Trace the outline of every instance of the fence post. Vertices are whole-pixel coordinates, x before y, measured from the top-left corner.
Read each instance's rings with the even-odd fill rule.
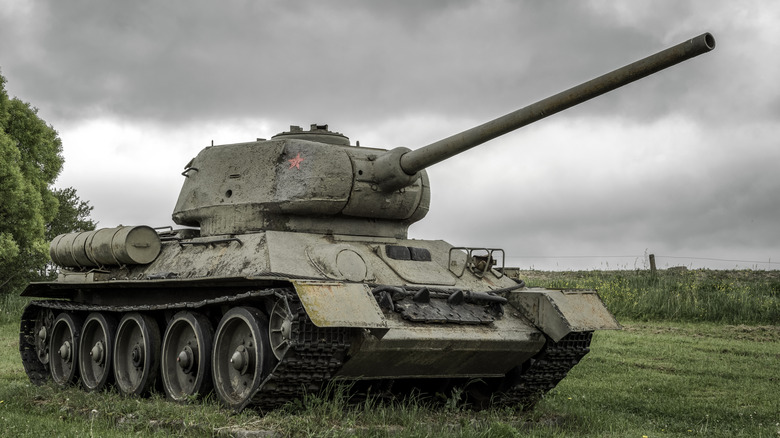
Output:
[[[649,260],[651,273],[652,275],[656,275],[656,270],[655,255],[653,254],[649,254]]]

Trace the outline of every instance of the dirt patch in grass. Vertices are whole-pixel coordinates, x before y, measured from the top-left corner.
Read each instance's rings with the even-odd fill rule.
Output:
[[[746,340],[758,342],[780,342],[780,325],[772,326],[768,325],[758,326],[750,326],[744,325],[728,326],[723,326],[724,332],[733,334],[733,338],[739,340]]]

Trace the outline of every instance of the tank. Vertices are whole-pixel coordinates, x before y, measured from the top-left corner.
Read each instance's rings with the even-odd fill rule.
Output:
[[[308,131],[295,126],[267,140],[207,147],[185,166],[183,186],[172,216],[178,227],[121,226],[59,236],[51,242],[51,256],[59,267],[57,281],[30,283],[21,295],[42,298],[30,302],[21,317],[20,352],[26,373],[34,384],[79,385],[89,392],[113,386],[126,395],[142,395],[160,389],[173,401],[188,401],[213,391],[224,405],[237,411],[250,406],[265,411],[319,390],[333,380],[388,390],[406,388],[449,393],[456,388],[475,406],[494,404],[530,407],[588,353],[593,330],[621,328],[595,291],[530,288],[505,274],[503,249],[458,247],[440,240],[409,239],[407,228],[427,215],[431,194],[426,168],[496,137],[715,48],[714,37],[707,33],[496,119],[418,149],[397,148],[389,150],[351,145],[348,137],[315,123]]]

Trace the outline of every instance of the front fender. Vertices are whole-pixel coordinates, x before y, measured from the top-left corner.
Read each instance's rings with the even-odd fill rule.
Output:
[[[510,304],[516,308],[536,326],[556,342],[571,332],[577,332],[610,329],[621,329],[620,325],[614,317],[607,309],[595,290],[560,290],[534,288],[511,292],[508,298]]]

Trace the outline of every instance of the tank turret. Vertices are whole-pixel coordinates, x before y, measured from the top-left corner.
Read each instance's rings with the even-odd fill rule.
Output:
[[[230,234],[267,230],[391,237],[405,237],[409,224],[422,219],[428,211],[430,191],[424,170],[405,187],[390,191],[381,190],[372,177],[371,163],[387,151],[350,145],[347,137],[328,130],[326,125],[313,125],[310,131],[304,131],[295,126],[269,140],[208,147],[199,153],[186,167],[184,174],[186,178],[173,214],[174,221],[180,225],[200,226],[202,235]]]
[[[265,141],[208,147],[188,164],[184,173],[187,177],[173,214],[174,221],[180,225],[200,226],[202,235],[231,234],[263,230],[290,231],[405,238],[409,225],[423,218],[429,209],[430,189],[425,168],[502,135],[713,49],[716,44],[711,34],[706,33],[687,41],[483,124],[418,149],[398,148],[387,150],[350,146],[347,136],[329,130],[327,125],[312,125],[308,132],[296,126]]]

